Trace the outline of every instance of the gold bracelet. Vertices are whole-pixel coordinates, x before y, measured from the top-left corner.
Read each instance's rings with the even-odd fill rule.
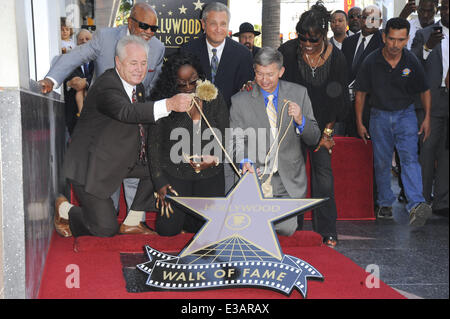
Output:
[[[325,128],[323,132],[323,134],[329,137],[332,137],[333,130],[328,128]]]

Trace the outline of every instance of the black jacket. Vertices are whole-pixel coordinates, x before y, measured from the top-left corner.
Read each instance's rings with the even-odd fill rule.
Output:
[[[215,83],[216,86],[222,94],[229,109],[231,105],[231,98],[234,94],[238,93],[245,83],[254,79],[253,62],[253,58],[251,53],[246,47],[228,37],[225,39],[226,43],[221,58],[216,76]],[[200,60],[202,68],[206,75],[207,79],[211,81],[211,69],[206,40],[206,34],[201,37],[191,41],[182,46],[179,50],[190,52],[196,55]]]
[[[145,124],[154,123],[154,113],[153,102],[145,102],[145,93],[143,85],[139,84],[136,88],[138,103],[131,102],[115,69],[109,69],[97,79],[89,91],[80,117],[73,133],[71,142],[65,155],[63,170],[65,177],[85,186],[85,191],[100,198],[109,198],[120,186],[123,180],[138,161],[139,149],[140,144],[139,123]]]

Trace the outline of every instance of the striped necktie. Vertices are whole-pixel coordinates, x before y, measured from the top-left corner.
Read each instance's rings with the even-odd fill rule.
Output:
[[[139,128],[140,139],[139,158],[139,163],[140,163],[144,165],[147,163],[146,146],[145,133],[145,129],[143,125],[142,124],[138,124]],[[134,87],[132,93],[132,103],[136,103],[137,101],[136,91]]]
[[[269,95],[268,97],[268,101],[266,109],[271,129],[271,133],[273,138],[275,139],[277,134],[277,112],[273,103],[274,95]],[[278,170],[277,166],[277,162],[276,160],[274,161],[273,157],[275,154],[275,152],[271,152],[271,161],[273,166],[273,170],[274,174]]]
[[[219,62],[217,55],[217,49],[213,48],[212,50],[213,54],[213,56],[211,60],[211,73],[212,83],[215,83],[215,78],[217,73]]]
[[[268,97],[268,101],[267,105],[266,110],[271,128],[272,130],[272,135],[275,137],[273,128],[274,129],[278,128],[277,127],[277,113],[273,102],[274,96],[275,95],[269,95]]]

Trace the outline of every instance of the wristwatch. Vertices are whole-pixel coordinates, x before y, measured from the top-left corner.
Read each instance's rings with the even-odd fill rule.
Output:
[[[325,128],[323,132],[325,136],[326,135],[328,137],[332,137],[333,130],[328,128]]]
[[[424,43],[423,48],[426,52],[430,52],[433,50],[429,48],[427,48],[429,47],[425,44]]]

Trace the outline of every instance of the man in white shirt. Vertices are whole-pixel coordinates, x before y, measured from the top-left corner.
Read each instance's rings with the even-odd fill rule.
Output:
[[[219,90],[222,94],[229,108],[231,105],[231,98],[234,94],[238,93],[245,83],[254,79],[253,62],[253,57],[248,48],[228,37],[229,28],[229,24],[231,16],[227,6],[221,3],[213,2],[204,8],[201,21],[203,29],[205,33],[201,38],[190,41],[179,49],[183,52],[190,52],[197,56],[207,77]],[[229,165],[224,166],[225,175],[226,193],[234,184],[235,174]]]
[[[333,32],[333,37],[330,39],[331,43],[339,49],[342,49],[342,42],[344,41],[347,36],[346,29],[347,31],[348,22],[347,13],[346,15],[345,11],[339,10],[337,10],[332,13],[331,18],[330,26]]]
[[[72,206],[63,195],[57,199],[54,223],[56,231],[63,237],[93,236],[106,237],[114,236],[119,230],[116,211],[111,196],[126,177],[139,178],[140,182],[130,210],[138,213],[138,224],[126,232],[121,229],[120,233],[133,233],[132,230],[144,234],[153,234],[141,221],[141,214],[147,212],[147,200],[154,194],[147,161],[147,139],[146,126],[173,112],[184,112],[189,109],[192,97],[186,94],[179,94],[169,99],[155,102],[145,102],[145,89],[142,83],[147,73],[148,44],[138,36],[128,36],[119,40],[116,51],[117,55],[115,59],[116,68],[106,70],[91,87],[86,98],[84,107],[65,157],[63,167],[64,176],[71,183],[81,206]]]
[[[361,28],[361,21],[362,9],[358,7],[352,7],[348,12],[348,20],[349,30],[348,30],[346,35],[351,36],[360,32]]]
[[[435,23],[434,19],[436,12],[436,0],[420,0],[419,4],[416,8],[416,0],[409,0],[398,17],[406,19],[414,12],[417,11],[417,17],[410,20],[410,31],[409,40],[406,48],[410,50],[416,33],[419,29],[420,30]]]
[[[448,218],[449,202],[448,194],[449,190],[449,152],[446,146],[446,142],[448,135],[449,97],[448,85],[449,63],[449,0],[441,0],[441,4],[440,9],[441,17],[440,21],[417,32],[412,45],[411,51],[421,60],[424,67],[427,79],[431,89],[432,98],[431,117],[431,133],[429,138],[421,144],[420,153],[420,161],[422,168],[423,190],[424,196],[428,203],[432,204],[433,212],[439,215],[446,215]],[[421,107],[417,108],[419,123],[422,120]]]

